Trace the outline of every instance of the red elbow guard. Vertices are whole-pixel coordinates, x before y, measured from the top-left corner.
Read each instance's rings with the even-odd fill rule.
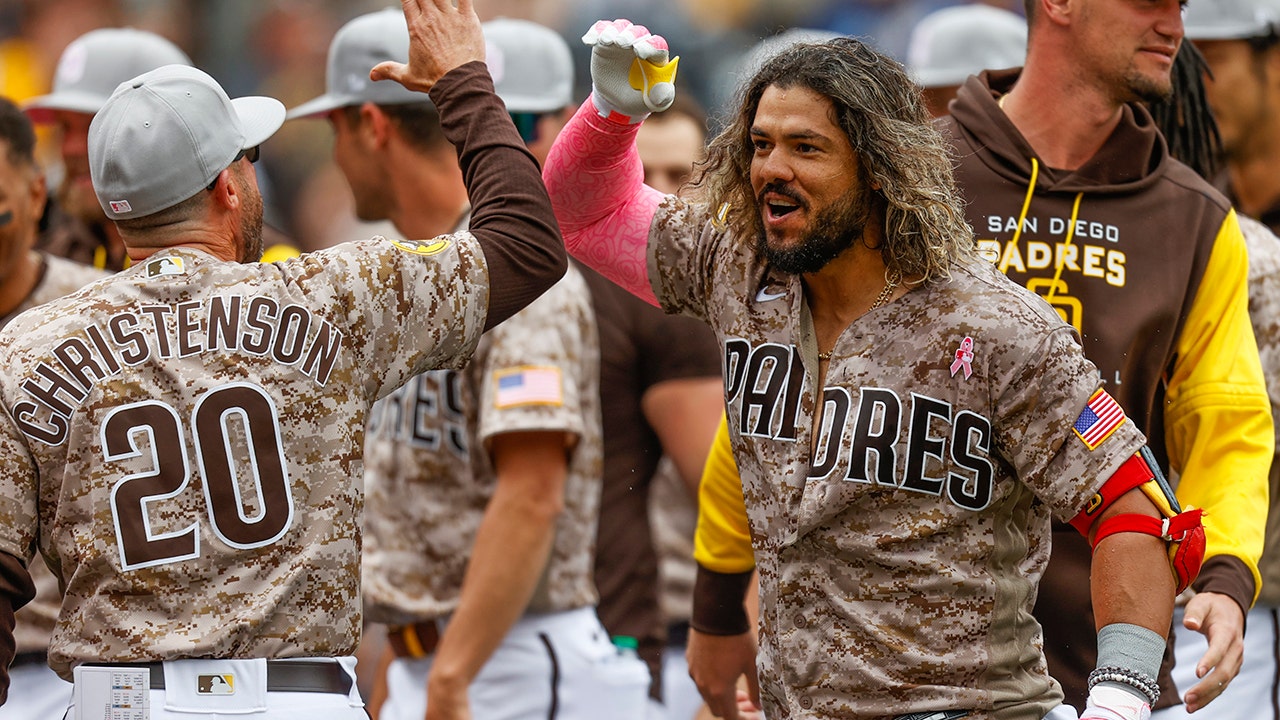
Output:
[[[1093,542],[1094,550],[1104,538],[1117,533],[1136,532],[1156,536],[1169,543],[1169,558],[1177,580],[1177,593],[1181,593],[1197,576],[1203,561],[1206,547],[1205,534],[1202,521],[1203,510],[1196,508],[1178,514],[1170,518],[1159,519],[1139,514],[1122,514],[1104,520],[1099,526]]]
[[[1089,501],[1087,506],[1069,522],[1078,532],[1087,537],[1094,522],[1112,503],[1129,491],[1155,479],[1155,473],[1144,458],[1139,452],[1131,457],[1121,465]]]

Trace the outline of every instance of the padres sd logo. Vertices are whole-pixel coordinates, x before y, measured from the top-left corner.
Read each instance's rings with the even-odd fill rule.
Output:
[[[1103,502],[1103,498],[1101,494],[1097,493],[1090,498],[1084,511],[1086,516],[1090,516],[1099,509]]]
[[[440,240],[425,241],[413,240],[392,240],[391,243],[396,247],[406,252],[424,256],[432,256],[441,253],[452,244],[449,240],[440,239]]]

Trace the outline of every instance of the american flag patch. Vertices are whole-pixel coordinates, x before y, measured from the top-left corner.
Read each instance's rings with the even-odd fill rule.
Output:
[[[499,371],[495,374],[496,388],[494,407],[500,409],[524,405],[552,405],[559,406],[563,404],[562,377],[560,368],[549,366],[526,366]]]
[[[1119,427],[1125,422],[1126,416],[1117,402],[1104,389],[1098,389],[1092,396],[1074,424],[1073,429],[1090,450],[1094,450]]]

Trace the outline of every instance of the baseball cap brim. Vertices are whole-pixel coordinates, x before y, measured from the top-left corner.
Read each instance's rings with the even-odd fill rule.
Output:
[[[285,106],[274,98],[259,96],[248,96],[234,99],[230,102],[240,120],[245,137],[244,145],[245,149],[259,145],[271,137],[284,123],[286,116]]]
[[[1226,23],[1201,27],[1189,24],[1185,25],[1184,33],[1186,38],[1192,40],[1239,40],[1266,36],[1271,28],[1265,23],[1252,22],[1248,23]]]
[[[33,98],[23,105],[23,110],[33,123],[41,124],[53,122],[57,111],[67,111],[93,115],[100,109],[106,100],[97,94],[72,90],[67,90]]]
[[[336,109],[350,105],[363,103],[360,99],[350,96],[327,93],[287,111],[286,120],[322,117]]]

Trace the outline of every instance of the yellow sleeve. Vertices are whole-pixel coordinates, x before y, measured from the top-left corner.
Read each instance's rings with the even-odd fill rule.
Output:
[[[755,563],[740,476],[734,458],[726,419],[723,415],[706,462],[699,489],[698,519],[696,528],[694,557],[701,566],[718,573],[741,573],[754,569]]]
[[[272,245],[265,250],[260,262],[267,263],[275,262],[299,256],[301,252],[296,248],[287,244],[280,243]]]
[[[1223,223],[1177,345],[1175,364],[1167,382],[1165,417],[1166,445],[1172,470],[1180,476],[1175,494],[1184,509],[1196,507],[1205,509],[1206,560],[1216,555],[1232,556],[1244,562],[1254,577],[1254,600],[1262,584],[1257,565],[1263,548],[1269,494],[1268,475],[1275,443],[1269,400],[1248,312],[1246,248],[1233,210]]]

